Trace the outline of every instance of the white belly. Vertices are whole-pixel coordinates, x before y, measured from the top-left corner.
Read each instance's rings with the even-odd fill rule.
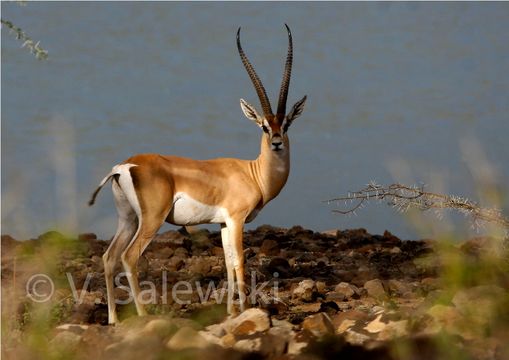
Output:
[[[221,207],[204,204],[190,197],[185,193],[177,193],[174,198],[173,207],[167,218],[167,221],[173,224],[182,226],[189,225],[194,225],[208,223],[225,223],[227,214],[225,209]]]

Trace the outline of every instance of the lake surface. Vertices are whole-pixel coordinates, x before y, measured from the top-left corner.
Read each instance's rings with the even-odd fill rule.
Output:
[[[239,105],[240,96],[260,108],[253,88],[239,58],[234,40],[237,28],[242,25],[242,44],[263,82],[275,107],[287,46],[285,22],[291,27],[294,40],[294,63],[288,107],[307,93],[308,101],[303,115],[290,128],[292,167],[289,181],[281,194],[266,207],[248,229],[266,223],[278,226],[302,225],[316,230],[363,227],[376,234],[387,229],[405,239],[433,236],[436,229],[418,226],[385,205],[372,204],[350,217],[330,213],[333,207],[321,201],[361,188],[372,179],[385,184],[396,182],[425,182],[429,189],[480,199],[478,178],[484,176],[506,191],[499,205],[509,211],[507,187],[509,176],[509,3],[209,3],[29,2],[24,6],[2,2],[2,17],[18,25],[49,51],[49,61],[38,61],[9,33],[2,28],[2,175],[2,232],[21,238],[32,237],[54,227],[112,237],[117,224],[110,188],[102,191],[94,208],[86,205],[92,191],[113,165],[136,153],[155,152],[205,159],[217,157],[257,158],[261,131],[242,115]],[[468,222],[453,216],[452,223],[425,217],[440,228],[468,229]]]

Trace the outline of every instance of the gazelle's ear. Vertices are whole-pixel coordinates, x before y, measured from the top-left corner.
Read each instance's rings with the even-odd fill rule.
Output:
[[[300,100],[294,104],[291,110],[290,110],[286,116],[286,119],[288,126],[297,118],[302,114],[307,97],[307,95]]]
[[[254,107],[248,103],[243,99],[240,99],[240,105],[243,112],[247,118],[255,122],[260,125],[262,121],[261,117],[258,114]]]

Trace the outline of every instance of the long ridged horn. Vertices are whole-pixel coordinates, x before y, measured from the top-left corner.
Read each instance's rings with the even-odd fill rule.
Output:
[[[237,34],[237,45],[240,57],[247,72],[254,86],[257,93],[265,116],[273,115],[270,103],[264,87],[244,52],[241,46],[240,39],[240,32],[241,28],[239,27]]]
[[[292,37],[290,29],[286,23],[285,24],[288,34],[288,40],[289,42],[285,68],[281,85],[280,89],[277,113],[279,115],[282,117],[286,114],[286,104],[287,100],[292,68],[293,56],[293,48]]]

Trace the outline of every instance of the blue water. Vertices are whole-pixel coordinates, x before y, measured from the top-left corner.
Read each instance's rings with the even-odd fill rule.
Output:
[[[406,239],[435,235],[433,227],[420,228],[387,206],[372,204],[351,217],[332,214],[324,200],[361,188],[372,179],[381,183],[404,182],[426,182],[430,190],[443,191],[482,200],[476,174],[477,169],[506,193],[498,205],[508,211],[507,185],[509,170],[507,138],[509,134],[509,3],[246,3],[30,2],[25,6],[2,2],[2,16],[18,25],[49,51],[49,61],[36,61],[9,32],[2,28],[2,232],[21,238],[33,237],[53,226],[79,232],[91,231],[106,239],[112,236],[117,222],[110,189],[103,191],[93,209],[85,205],[91,192],[112,166],[135,153],[156,152],[204,159],[224,156],[254,159],[258,155],[260,130],[241,114],[239,97],[259,106],[256,95],[236,51],[235,32],[241,25],[243,46],[255,66],[275,106],[287,45],[283,24],[287,22],[293,31],[295,59],[288,106],[307,93],[308,101],[304,114],[291,126],[292,166],[289,181],[281,194],[267,206],[249,227],[267,223],[278,226],[302,225],[316,230],[363,227],[376,234],[387,229]],[[454,216],[451,223],[424,216],[431,223],[464,231],[469,223]],[[461,144],[477,144],[485,156],[478,157],[475,148]]]

